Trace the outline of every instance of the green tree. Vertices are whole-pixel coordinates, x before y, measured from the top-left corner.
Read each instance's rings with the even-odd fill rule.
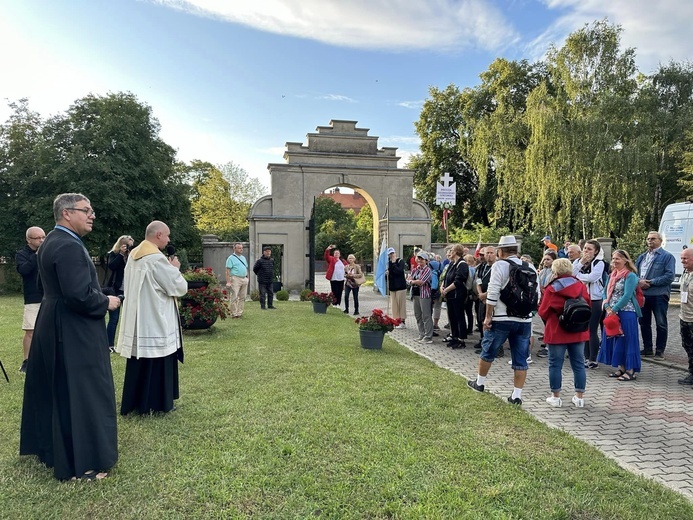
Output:
[[[547,59],[549,77],[528,96],[527,120],[532,133],[526,155],[528,176],[537,180],[531,192],[534,226],[549,232],[554,236],[576,238],[608,235],[611,230],[618,233],[628,226],[634,208],[643,207],[649,183],[643,161],[647,159],[646,139],[639,130],[635,117],[634,99],[637,93],[636,72],[633,49],[620,50],[620,28],[601,20],[570,35],[561,49],[550,49]]]
[[[314,216],[315,220],[316,238],[315,255],[316,259],[322,259],[324,252],[328,245],[335,244],[342,254],[345,256],[352,251],[351,237],[355,224],[355,220],[353,211],[348,211],[342,208],[342,206],[329,197],[317,197],[315,203],[315,211]]]
[[[358,262],[364,263],[372,262],[374,253],[373,248],[373,217],[370,205],[366,203],[355,218],[355,227],[351,235],[350,240],[352,248],[350,252],[356,256]]]
[[[693,149],[693,142],[688,138],[687,134],[693,126],[693,63],[670,63],[666,65],[660,65],[657,71],[651,76],[643,79],[637,102],[638,112],[638,126],[640,131],[650,136],[651,150],[651,158],[649,163],[653,172],[649,189],[649,211],[644,211],[643,221],[648,229],[656,228],[666,205],[684,198],[693,192],[685,187],[685,154]]]
[[[117,93],[104,96],[89,95],[78,100],[65,112],[43,121],[28,111],[26,105],[16,105],[14,113],[3,127],[11,130],[3,133],[1,164],[10,165],[8,180],[17,175],[24,175],[20,191],[13,194],[11,202],[27,209],[22,215],[24,226],[45,223],[52,222],[52,201],[57,194],[64,192],[80,192],[89,197],[98,215],[93,231],[84,240],[91,253],[97,255],[109,249],[120,234],[128,234],[142,238],[147,224],[154,219],[166,221],[172,230],[172,239],[177,246],[190,246],[200,242],[190,214],[189,187],[175,168],[175,151],[159,137],[159,122],[153,117],[151,107],[141,103],[131,93]],[[18,163],[12,159],[12,150],[22,150],[22,160]],[[31,124],[32,131],[15,132],[20,124]]]
[[[247,240],[249,231],[248,215],[252,204],[266,193],[266,189],[258,180],[249,176],[245,170],[232,162],[216,167],[200,161],[193,161],[185,173],[193,180],[191,205],[194,219],[197,227],[201,233],[218,235],[222,240],[234,241]]]
[[[50,198],[51,193],[49,185],[37,176],[37,152],[42,138],[41,131],[43,122],[39,114],[30,110],[26,99],[7,104],[12,111],[7,121],[0,126],[0,195],[2,199],[0,206],[0,218],[4,225],[0,227],[0,256],[13,258],[16,251],[24,245],[24,229],[36,225],[48,230],[53,222],[50,213],[36,214],[36,208],[40,205],[37,200]]]

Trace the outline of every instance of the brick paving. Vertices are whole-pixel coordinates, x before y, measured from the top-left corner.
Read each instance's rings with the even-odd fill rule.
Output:
[[[678,306],[673,298],[669,311],[669,338],[664,361],[644,357],[642,369],[635,382],[620,382],[607,377],[612,367],[601,365],[596,369],[588,370],[584,409],[575,408],[571,403],[573,378],[569,363],[563,363],[563,405],[560,409],[549,406],[544,400],[550,395],[548,376],[548,360],[534,355],[522,396],[524,410],[549,426],[563,430],[595,447],[626,469],[653,479],[693,500],[693,419],[693,387],[678,385],[677,379],[686,376],[687,357],[681,346],[679,331]],[[452,351],[442,342],[443,332],[428,346],[413,341],[418,337],[412,306],[408,303],[407,328],[393,331],[390,337],[430,361],[467,379],[476,377],[478,358],[471,346],[479,340],[476,333],[467,340],[468,348]],[[513,392],[512,373],[508,355],[495,361],[485,382],[486,390],[504,400]],[[374,308],[387,309],[387,301],[368,286],[360,290],[360,312],[367,315]],[[316,290],[329,292],[329,284],[322,274],[316,275]],[[441,327],[447,322],[445,309],[440,320]]]

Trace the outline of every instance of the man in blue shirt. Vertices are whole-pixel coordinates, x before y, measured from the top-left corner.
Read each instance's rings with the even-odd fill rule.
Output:
[[[249,282],[248,273],[248,263],[246,259],[243,255],[243,245],[237,242],[234,246],[234,253],[228,257],[226,264],[226,286],[229,291],[229,301],[232,318],[241,318],[243,311]]]
[[[661,248],[662,238],[658,232],[652,231],[647,234],[647,251],[639,256],[636,261],[637,274],[640,278],[639,285],[643,292],[645,298],[640,325],[643,344],[641,355],[646,356],[653,356],[662,359],[666,346],[668,331],[667,313],[671,290],[671,284],[674,280],[675,264],[675,259],[673,255]],[[655,350],[653,354],[653,344],[651,323],[653,313],[655,320],[657,333]]]

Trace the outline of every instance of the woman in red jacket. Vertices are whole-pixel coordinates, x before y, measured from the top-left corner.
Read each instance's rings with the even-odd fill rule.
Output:
[[[341,304],[342,294],[344,289],[345,277],[345,267],[348,263],[340,258],[340,252],[335,245],[329,245],[324,253],[324,258],[328,265],[326,274],[326,278],[330,280],[331,290],[334,296],[334,303],[338,308]]]
[[[584,394],[586,383],[586,375],[584,363],[584,342],[589,340],[589,331],[588,327],[584,332],[567,332],[559,322],[559,317],[563,312],[566,299],[576,299],[581,297],[590,305],[589,294],[585,285],[572,275],[572,263],[567,259],[557,259],[552,263],[551,268],[555,278],[546,288],[542,298],[538,313],[545,323],[544,342],[548,346],[549,381],[552,395],[546,399],[547,403],[555,407],[559,407],[563,404],[560,396],[562,381],[562,367],[567,350],[569,355],[574,377],[575,395],[572,399],[572,403],[579,408],[584,406]]]

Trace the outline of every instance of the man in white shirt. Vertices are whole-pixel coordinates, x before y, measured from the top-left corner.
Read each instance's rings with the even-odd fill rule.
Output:
[[[510,279],[510,264],[524,265],[518,257],[519,248],[513,235],[501,237],[497,250],[499,260],[492,265],[486,300],[486,314],[483,325],[484,335],[476,380],[469,380],[467,384],[473,390],[483,393],[485,380],[498,351],[507,339],[509,342],[514,373],[514,390],[508,401],[512,404],[522,405],[522,390],[527,374],[532,318],[531,312],[524,316],[517,316],[516,309],[508,308],[501,296],[501,291],[507,286]],[[536,271],[531,264],[524,263],[534,274],[529,288],[537,293],[534,304],[538,303],[540,292]]]

